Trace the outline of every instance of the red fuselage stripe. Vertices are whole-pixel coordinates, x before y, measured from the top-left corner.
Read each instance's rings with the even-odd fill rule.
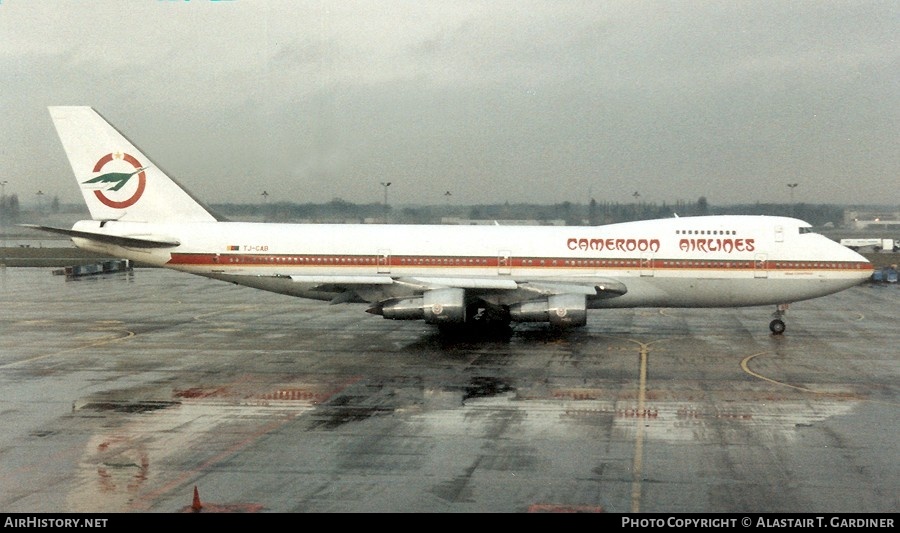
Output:
[[[631,258],[609,259],[529,258],[435,256],[308,255],[173,253],[168,264],[172,266],[260,267],[264,266],[277,267],[289,266],[304,267],[355,267],[366,266],[399,268],[408,267],[504,268],[549,269],[567,268],[604,269],[703,270],[808,270],[849,271],[872,270],[872,264],[863,262],[833,261],[782,261],[674,259],[651,259]]]

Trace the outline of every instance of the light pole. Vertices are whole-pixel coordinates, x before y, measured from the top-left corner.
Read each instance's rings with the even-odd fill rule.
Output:
[[[379,182],[384,188],[384,214],[383,221],[386,225],[388,216],[388,188],[391,184],[391,182]]]
[[[789,188],[790,192],[791,212],[791,217],[795,216],[794,209],[795,211],[794,204],[794,189],[800,184],[798,183],[791,183],[787,184],[787,186]]]
[[[261,194],[264,203],[262,211],[263,221],[269,221],[269,213],[268,206],[267,202],[269,194],[265,189]]]
[[[450,209],[450,202],[452,194],[448,189],[444,194],[446,201],[446,210],[442,218],[442,224],[448,218],[449,218],[451,210]]]
[[[2,242],[0,242],[0,247],[6,248],[5,226],[6,224],[6,206],[5,185],[8,184],[8,180],[0,181],[0,227],[2,227]],[[0,265],[6,263],[0,257]]]
[[[42,199],[45,193],[43,193],[41,189],[36,192],[36,195],[38,199],[38,211],[39,215],[43,215],[43,201]]]

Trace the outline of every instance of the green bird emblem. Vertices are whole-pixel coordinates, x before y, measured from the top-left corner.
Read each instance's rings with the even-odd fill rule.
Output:
[[[131,177],[147,168],[148,167],[142,167],[130,173],[114,172],[106,173],[86,181],[82,184],[103,183],[112,183],[115,184],[106,189],[109,191],[118,191],[126,184]]]

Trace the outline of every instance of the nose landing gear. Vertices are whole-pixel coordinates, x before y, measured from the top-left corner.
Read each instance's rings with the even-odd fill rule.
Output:
[[[772,316],[775,317],[769,324],[769,328],[773,335],[779,335],[783,334],[786,328],[785,322],[782,319],[786,312],[790,304],[779,304]]]

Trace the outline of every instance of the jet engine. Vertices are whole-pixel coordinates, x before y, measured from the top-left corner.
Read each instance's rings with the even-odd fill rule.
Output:
[[[573,294],[550,295],[547,299],[524,302],[511,305],[509,309],[510,319],[514,321],[525,322],[548,322],[555,327],[577,327],[584,326],[587,320],[586,299],[585,295]]]
[[[457,288],[427,290],[421,297],[398,298],[381,302],[367,311],[374,314],[381,314],[385,319],[408,320],[424,319],[426,323],[433,324],[464,323],[466,319],[465,290]]]

